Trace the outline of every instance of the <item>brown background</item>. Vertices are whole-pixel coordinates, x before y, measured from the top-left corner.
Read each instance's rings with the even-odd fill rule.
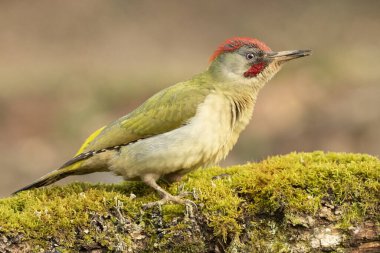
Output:
[[[260,94],[252,122],[243,133],[237,145],[223,165],[260,160],[270,155],[287,153],[293,151],[309,151],[316,150],[369,153],[375,155],[380,154],[380,50],[380,1],[224,1],[101,1],[93,0],[47,1],[0,1],[0,196],[4,196],[60,165],[72,156],[85,138],[92,131],[132,110],[147,98],[161,89],[191,76],[207,68],[209,57],[218,44],[231,36],[246,36],[260,38],[274,50],[301,49],[313,48],[313,56],[289,63]],[[98,174],[73,179],[109,182],[119,179]]]

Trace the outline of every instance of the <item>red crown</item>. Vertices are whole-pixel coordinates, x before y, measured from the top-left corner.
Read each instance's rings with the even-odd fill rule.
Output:
[[[256,47],[264,51],[271,51],[271,49],[264,43],[257,39],[245,37],[236,37],[228,39],[223,43],[221,44],[211,56],[210,58],[210,62],[211,62],[216,59],[219,55],[225,52],[232,52],[236,50],[245,45],[253,47]]]

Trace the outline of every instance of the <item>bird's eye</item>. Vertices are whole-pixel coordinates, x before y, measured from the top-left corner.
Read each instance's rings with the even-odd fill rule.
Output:
[[[250,60],[254,58],[254,54],[252,53],[247,53],[246,55],[246,59]]]

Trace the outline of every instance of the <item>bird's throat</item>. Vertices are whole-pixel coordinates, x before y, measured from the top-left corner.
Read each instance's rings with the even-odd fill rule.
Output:
[[[266,66],[267,65],[263,62],[259,62],[261,63],[257,63],[253,65],[245,72],[244,73],[244,77],[249,78],[257,76]]]

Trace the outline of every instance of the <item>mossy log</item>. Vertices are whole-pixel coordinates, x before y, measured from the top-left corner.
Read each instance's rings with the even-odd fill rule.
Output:
[[[221,252],[380,252],[379,226],[380,222],[380,159],[367,155],[355,154],[314,152],[312,153],[293,153],[283,156],[275,156],[258,163],[252,163],[224,168],[217,167],[197,170],[184,177],[182,181],[170,185],[160,184],[173,194],[177,194],[183,191],[190,191],[194,193],[188,197],[196,203],[197,208],[187,208],[181,205],[170,204],[143,210],[142,204],[158,199],[155,192],[140,182],[127,182],[120,184],[97,184],[75,183],[61,187],[55,186],[27,191],[14,196],[0,200],[0,252]]]

